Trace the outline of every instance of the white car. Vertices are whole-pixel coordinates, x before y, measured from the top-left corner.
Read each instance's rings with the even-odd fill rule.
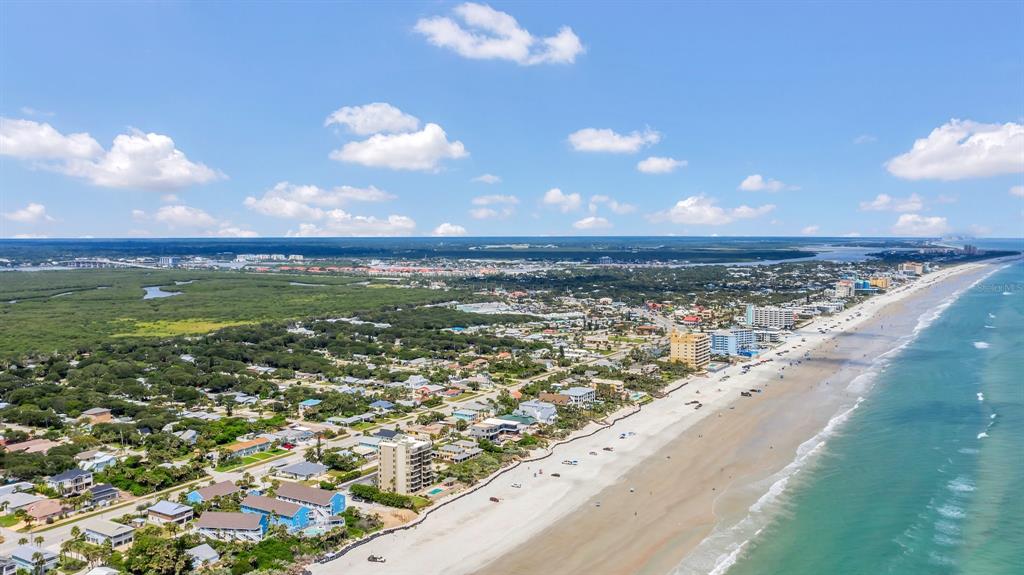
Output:
[[[520,483],[512,483],[511,486],[513,488],[517,488],[517,489],[522,487],[522,484]]]

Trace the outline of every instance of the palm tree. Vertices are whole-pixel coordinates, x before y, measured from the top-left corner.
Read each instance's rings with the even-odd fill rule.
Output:
[[[18,543],[20,545],[26,545],[30,542],[28,538],[23,536],[24,537],[19,538]]]
[[[42,545],[44,541],[44,537],[40,535],[38,535],[34,537],[33,541],[37,547]]]
[[[82,532],[79,526],[76,525],[71,528],[70,533],[73,540],[76,540],[80,538],[82,534]]]
[[[41,552],[37,551],[33,553],[31,558],[34,566],[36,575],[42,575],[44,571],[44,556]]]

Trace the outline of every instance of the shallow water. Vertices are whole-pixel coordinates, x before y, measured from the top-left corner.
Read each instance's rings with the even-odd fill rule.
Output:
[[[801,480],[782,500],[776,517],[735,554],[736,563],[726,570],[731,575],[771,573],[918,574],[1019,574],[1020,549],[1024,549],[1024,458],[1019,450],[1024,434],[1024,384],[1014,375],[1024,363],[1024,293],[1019,287],[1004,296],[1006,286],[1024,286],[1024,268],[1018,263],[992,275],[956,300],[877,375],[875,386]]]

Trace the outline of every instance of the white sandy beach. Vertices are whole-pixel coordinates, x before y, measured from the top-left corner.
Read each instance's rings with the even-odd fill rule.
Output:
[[[496,481],[420,518],[417,527],[384,535],[329,563],[310,566],[314,574],[341,573],[457,574],[478,572],[515,573],[532,558],[526,544],[570,514],[597,505],[594,499],[646,461],[649,467],[654,456],[664,461],[672,452],[677,469],[692,457],[697,463],[703,444],[684,438],[700,421],[729,419],[733,426],[722,433],[723,438],[732,437],[737,453],[760,432],[755,424],[746,425],[727,415],[739,415],[763,398],[742,398],[738,392],[770,385],[773,393],[789,389],[794,395],[807,387],[811,378],[821,378],[823,371],[800,373],[801,365],[780,369],[809,352],[813,356],[834,345],[832,341],[839,333],[850,332],[885,308],[896,309],[901,301],[954,275],[976,271],[991,264],[977,263],[931,273],[912,284],[875,297],[857,307],[817,321],[793,334],[786,343],[756,360],[775,359],[744,374],[737,365],[707,377],[691,378],[687,385],[666,397],[643,407],[642,411],[592,435],[554,448],[553,455],[541,462],[525,463],[501,475]],[[820,430],[820,423],[815,430],[793,426],[792,436],[780,444],[780,450],[760,462],[762,475],[769,475],[793,459],[796,446]],[[710,525],[687,534],[687,541],[678,545],[691,548],[706,535]],[[626,563],[607,572],[638,572],[640,564]],[[504,569],[493,562],[508,555],[521,558]],[[613,530],[616,525],[602,526],[597,518],[588,528],[596,532]],[[366,561],[369,554],[386,557],[385,565]],[[537,548],[537,557],[548,559],[551,551]],[[697,399],[704,405],[699,411],[686,403]],[[571,466],[559,464],[566,459],[578,459],[579,465]],[[763,425],[769,411],[759,414],[758,425]],[[667,556],[658,569],[678,558]],[[622,509],[610,519],[621,523]],[[832,326],[831,330],[822,335],[817,329]],[[701,482],[700,473],[693,473],[693,482]],[[705,466],[717,465],[717,460],[707,459]],[[491,496],[501,499],[500,504],[490,501]],[[614,448],[613,452],[602,451],[607,445]],[[709,500],[713,509],[718,497]],[[619,434],[632,434],[623,440]],[[574,572],[566,566],[561,572]],[[756,499],[757,493],[744,494]]]

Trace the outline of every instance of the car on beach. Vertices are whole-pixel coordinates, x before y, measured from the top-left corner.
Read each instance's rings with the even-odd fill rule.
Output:
[[[517,489],[522,488],[522,484],[520,483],[512,483],[511,486],[512,488],[516,488]]]
[[[570,465],[574,466],[579,464],[578,460],[573,459],[571,460],[566,460],[562,461],[563,466],[564,465]]]

